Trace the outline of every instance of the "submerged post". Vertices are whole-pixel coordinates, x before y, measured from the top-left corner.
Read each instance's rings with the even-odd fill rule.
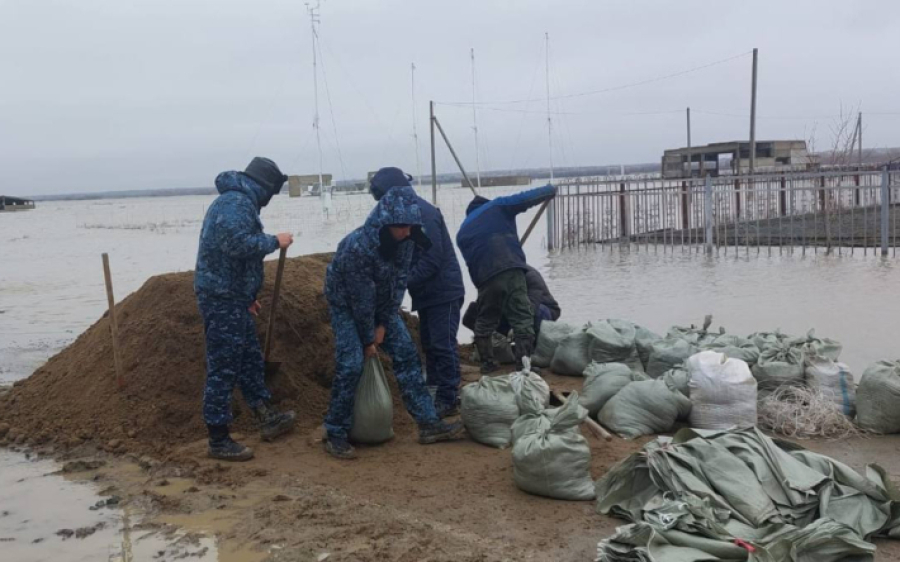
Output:
[[[711,175],[706,175],[705,180],[704,216],[705,228],[705,238],[706,254],[711,255],[713,251],[713,224],[712,207],[713,203],[712,192]]]
[[[886,165],[882,172],[881,195],[881,256],[888,256],[889,228],[888,230],[889,222],[890,201],[889,188],[889,173]]]

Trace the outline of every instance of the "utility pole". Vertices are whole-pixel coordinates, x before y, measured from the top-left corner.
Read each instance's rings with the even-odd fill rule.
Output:
[[[322,152],[320,134],[320,123],[318,97],[317,68],[317,24],[320,23],[319,12],[320,5],[318,1],[315,6],[306,4],[310,18],[313,56],[312,55],[313,71],[314,95],[314,117],[313,126],[316,133],[316,137],[318,156],[318,180],[320,192],[320,196],[323,202],[323,208],[327,213],[330,206],[323,180],[323,169]]]
[[[687,146],[687,156],[688,164],[687,177],[692,177],[692,171],[691,128],[691,120],[690,107],[686,108]]]
[[[476,165],[476,182],[479,189],[481,188],[480,170],[479,149],[478,135],[477,116],[476,102],[475,61],[474,48],[470,48],[471,64],[472,98],[472,107],[473,127]]]
[[[413,135],[415,146],[415,156],[418,181],[418,185],[421,189],[422,181],[422,177],[420,161],[419,142],[417,127],[417,109],[415,93],[415,72],[416,68],[414,63],[411,63],[411,80],[412,102],[413,124]]]
[[[757,88],[757,76],[758,54],[758,49],[754,47],[753,51],[752,74],[752,82],[750,128],[750,147],[749,174],[753,174],[755,170],[756,156],[756,110]]]

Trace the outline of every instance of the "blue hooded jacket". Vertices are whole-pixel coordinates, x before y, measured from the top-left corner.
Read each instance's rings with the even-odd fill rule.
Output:
[[[388,326],[392,316],[398,314],[406,290],[415,239],[421,240],[421,215],[415,192],[409,187],[397,187],[392,189],[382,198],[371,212],[363,225],[346,236],[339,244],[326,273],[325,294],[330,306],[349,310],[354,320],[361,341],[366,345],[373,343],[376,326]],[[388,225],[411,225],[414,231],[410,238],[399,243],[389,239],[390,235],[381,233]],[[386,259],[383,255],[383,244],[394,245],[393,257]]]
[[[217,298],[236,302],[241,305],[250,306],[256,298],[263,282],[263,258],[280,247],[275,236],[264,234],[259,214],[261,207],[268,203],[271,195],[252,179],[240,172],[229,171],[219,174],[215,182],[219,195],[207,211],[201,231],[194,283],[195,293],[201,297]]]
[[[457,256],[441,211],[430,203],[416,195],[416,201],[421,213],[423,229],[431,243],[431,249],[424,250],[416,244],[413,255],[408,280],[408,288],[412,301],[412,310],[416,311],[460,300],[465,297],[465,289]],[[373,180],[370,190],[375,200],[381,200],[391,187],[380,186]]]
[[[516,222],[517,215],[554,197],[558,189],[550,184],[546,186],[491,200],[479,196],[475,197],[466,210],[467,216],[461,225],[457,237],[457,243],[466,263],[473,282],[477,288],[481,288],[491,278],[510,269],[526,269],[526,257],[519,241]]]

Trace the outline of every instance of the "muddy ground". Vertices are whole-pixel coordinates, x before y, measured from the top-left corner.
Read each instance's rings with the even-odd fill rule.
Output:
[[[270,561],[499,561],[504,560],[593,561],[597,542],[625,522],[597,514],[593,502],[566,502],[532,496],[518,490],[513,483],[510,451],[493,449],[468,440],[429,446],[417,445],[412,423],[399,425],[396,439],[381,446],[361,448],[358,461],[338,461],[323,453],[320,429],[299,431],[276,443],[263,443],[252,433],[240,437],[256,451],[256,459],[244,464],[226,464],[206,459],[204,437],[173,449],[164,459],[107,453],[85,445],[62,454],[60,461],[99,460],[104,464],[68,464],[68,471],[76,478],[97,482],[136,513],[145,514],[140,531],[174,532],[176,528],[216,533],[219,539],[218,560],[239,562]],[[888,436],[838,441],[803,441],[803,445],[860,469],[868,462],[877,462],[886,468],[895,481],[900,481],[900,436]],[[597,478],[648,440],[600,442],[586,433],[593,451],[592,475]],[[180,546],[159,553],[158,560],[205,559],[203,549]],[[876,561],[900,560],[900,542],[879,540]],[[553,388],[570,389],[580,387],[581,379],[547,375]],[[479,377],[472,367],[465,367],[464,378],[471,381]],[[51,447],[42,452],[53,455]]]

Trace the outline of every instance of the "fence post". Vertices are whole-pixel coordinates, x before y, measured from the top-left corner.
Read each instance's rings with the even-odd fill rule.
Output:
[[[627,240],[630,236],[629,207],[627,203],[626,185],[623,181],[620,185],[619,206],[620,210],[620,237]]]
[[[827,211],[826,200],[826,189],[825,191],[826,183],[826,178],[823,174],[820,179],[819,201],[821,210],[825,213]]]
[[[689,197],[689,190],[687,181],[683,181],[682,184],[681,209],[682,217],[682,228],[687,231],[690,227]]]
[[[780,181],[779,204],[779,216],[785,216],[787,206],[786,202],[787,198],[786,187],[786,180],[785,176],[782,176]]]
[[[882,172],[881,195],[881,255],[884,257],[888,256],[888,241],[889,243],[888,233],[890,205],[889,186],[889,174],[888,169],[885,165]]]
[[[734,182],[735,196],[736,222],[739,222],[741,218],[741,203],[740,180],[735,178]]]
[[[851,208],[860,206],[861,198],[859,186],[860,186],[860,176],[858,172],[854,178],[855,185],[856,189],[854,191],[854,204]]]
[[[705,223],[705,237],[706,253],[710,256],[713,252],[713,221],[712,210],[713,202],[711,176],[706,174],[705,179],[704,217]]]

